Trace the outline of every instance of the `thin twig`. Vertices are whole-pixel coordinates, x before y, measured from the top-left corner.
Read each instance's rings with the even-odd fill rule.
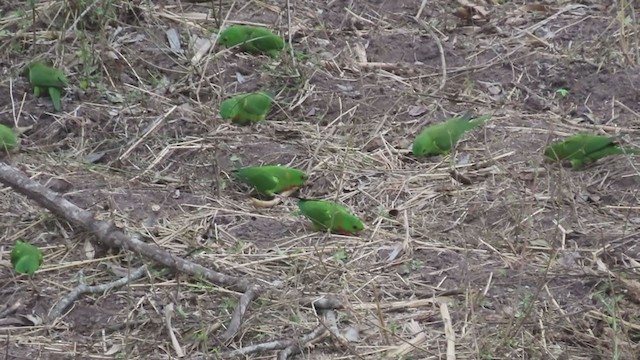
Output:
[[[13,305],[7,307],[1,311],[0,312],[0,319],[1,319],[13,313],[22,305],[20,301],[16,301],[16,302],[12,304]]]
[[[251,302],[259,296],[260,287],[256,285],[253,285],[246,290],[240,298],[238,304],[235,308],[228,326],[227,330],[222,334],[221,339],[224,343],[230,340],[236,335],[240,328],[242,321],[243,316]]]
[[[456,360],[455,351],[455,332],[453,328],[451,316],[448,309],[446,302],[442,302],[440,305],[441,316],[443,320],[446,340],[447,340],[446,357],[447,360]]]
[[[175,351],[178,358],[181,358],[185,356],[184,352],[178,341],[171,323],[171,318],[174,311],[174,305],[175,304],[171,303],[165,307],[164,312],[165,320],[165,324],[168,333],[170,337],[172,345]]]
[[[311,332],[307,334],[296,340],[292,340],[290,344],[283,351],[279,353],[277,359],[280,360],[286,360],[298,353],[304,348],[308,346],[312,342],[316,341],[324,337],[329,334],[329,332],[325,324],[321,320],[321,324],[318,326]]]
[[[48,315],[48,320],[53,321],[62,315],[62,312],[75,301],[80,298],[83,294],[99,293],[103,293],[114,288],[122,286],[143,276],[146,270],[146,264],[138,268],[126,276],[111,282],[103,284],[91,286],[86,285],[81,275],[80,280],[80,284],[77,286],[58,301],[55,306],[51,309]]]
[[[430,96],[434,95],[445,87],[447,79],[447,68],[444,49],[440,40],[432,29],[431,25],[422,20],[417,17],[410,17],[413,19],[424,29],[428,32],[436,44],[439,50],[441,65],[441,79],[440,83],[439,88],[433,91]]]

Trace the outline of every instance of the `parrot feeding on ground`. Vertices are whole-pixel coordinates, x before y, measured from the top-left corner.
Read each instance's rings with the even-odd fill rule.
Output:
[[[222,45],[229,47],[238,46],[240,50],[254,54],[265,53],[273,57],[277,55],[285,46],[283,38],[275,34],[266,28],[260,27],[241,25],[234,25],[229,27],[220,33],[218,42]]]
[[[444,122],[428,126],[421,131],[416,137],[413,144],[412,151],[413,155],[417,157],[433,155],[446,154],[453,148],[465,132],[485,123],[492,116],[486,115],[471,120],[471,112],[467,112],[461,117],[450,118]]]
[[[364,226],[363,222],[356,216],[351,213],[347,208],[334,202],[319,200],[299,199],[298,206],[302,214],[311,220],[316,230],[331,230],[331,232],[338,233],[345,235],[354,235],[363,230]]]
[[[11,262],[16,272],[21,273],[25,273],[31,275],[42,265],[43,258],[41,250],[31,244],[18,240],[10,254]]]
[[[68,80],[63,71],[53,68],[41,63],[36,62],[29,65],[27,69],[29,81],[33,87],[35,97],[39,97],[44,90],[47,91],[51,99],[55,110],[60,111],[62,107],[61,100],[62,91],[68,84]]]
[[[17,145],[17,138],[15,134],[12,129],[0,123],[0,151],[8,152],[14,149]]]
[[[287,190],[303,186],[307,178],[306,174],[300,170],[282,166],[271,165],[267,166],[247,167],[234,170],[233,173],[242,181],[253,187],[259,192],[270,197]]]
[[[621,147],[615,142],[615,138],[599,135],[581,133],[566,138],[550,145],[544,151],[544,155],[548,161],[559,161],[568,160],[573,169],[579,169],[585,165],[607,156],[621,154],[640,154],[640,148]]]
[[[223,119],[231,119],[232,122],[242,125],[246,125],[255,122],[263,121],[270,110],[272,105],[272,95],[266,92],[258,91],[259,92],[248,93],[237,95],[222,102],[219,110],[220,114]]]

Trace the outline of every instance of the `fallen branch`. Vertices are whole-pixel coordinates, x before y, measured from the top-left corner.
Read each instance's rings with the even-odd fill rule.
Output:
[[[243,356],[256,353],[268,351],[281,350],[285,348],[291,344],[291,340],[276,340],[273,341],[257,344],[244,347],[236,350],[225,352],[219,355],[219,357],[225,359]]]
[[[1,319],[12,314],[18,310],[22,304],[21,305],[20,301],[16,301],[16,302],[0,311],[0,319]]]
[[[325,324],[321,323],[320,325],[316,327],[313,331],[303,336],[299,339],[292,340],[288,346],[281,352],[278,355],[277,360],[286,360],[300,352],[304,348],[308,346],[313,342],[318,341],[328,335],[329,333]]]
[[[237,333],[240,327],[243,316],[251,302],[259,296],[260,289],[257,285],[253,285],[246,290],[240,298],[238,304],[235,308],[230,322],[228,327],[226,331],[222,334],[221,339],[224,342],[231,340]]]
[[[106,245],[113,248],[119,248],[132,251],[141,256],[152,259],[165,266],[190,275],[204,278],[219,286],[245,293],[250,291],[254,293],[253,298],[259,296],[263,291],[262,287],[254,284],[248,280],[216,272],[197,264],[179,257],[164,250],[157,246],[148,244],[126,234],[112,223],[95,219],[90,212],[80,208],[66,199],[61,195],[51,190],[26,176],[18,170],[0,161],[0,182],[11,187],[17,192],[36,202],[56,215],[91,232]],[[230,324],[240,324],[247,306],[235,310]],[[230,326],[226,333],[237,330]],[[56,318],[52,316],[48,319],[52,321]]]
[[[308,346],[311,342],[319,340],[327,335],[329,332],[325,323],[321,319],[321,324],[312,331],[298,339],[285,339],[277,340],[251,345],[238,349],[220,354],[220,358],[231,358],[249,355],[250,354],[268,351],[283,350],[278,356],[278,360],[284,359],[285,360],[299,352],[301,348]],[[324,312],[326,318],[327,314],[333,313],[332,311]]]
[[[93,293],[103,293],[114,288],[122,286],[143,276],[146,270],[146,265],[143,265],[128,275],[117,280],[104,284],[89,286],[84,283],[84,278],[80,276],[79,285],[58,301],[54,307],[49,312],[47,317],[52,321],[61,316],[63,311],[80,297],[84,294]]]
[[[36,202],[56,215],[92,233],[107,246],[132,251],[143,257],[151,259],[167,267],[192,276],[203,278],[219,286],[243,293],[238,305],[234,311],[228,327],[223,335],[223,339],[231,339],[237,334],[249,304],[268,290],[275,292],[271,296],[283,296],[282,292],[272,288],[265,288],[248,280],[214,271],[170,253],[155,245],[151,245],[127,235],[120,229],[110,222],[95,219],[90,212],[80,208],[60,195],[28,177],[16,169],[0,161],[0,182],[11,187],[17,192]],[[329,297],[300,297],[297,302],[302,306],[311,307],[317,310],[341,309],[342,305],[339,300]],[[60,313],[69,305],[58,303]],[[48,321],[53,321],[55,317],[50,316]]]

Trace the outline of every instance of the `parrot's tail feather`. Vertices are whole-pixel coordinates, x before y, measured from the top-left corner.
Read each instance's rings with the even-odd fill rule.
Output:
[[[639,155],[640,153],[640,148],[621,147],[620,150],[621,150],[620,153],[622,154],[626,154]]]
[[[484,115],[479,117],[478,117],[471,120],[470,121],[474,126],[478,126],[484,124],[491,119],[491,115]]]

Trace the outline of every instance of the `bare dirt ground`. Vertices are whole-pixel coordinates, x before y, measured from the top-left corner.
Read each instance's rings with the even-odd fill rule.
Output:
[[[401,1],[290,1],[290,12],[285,1],[209,2],[77,0],[36,2],[34,10],[26,2],[9,0],[0,5],[0,122],[23,129],[20,150],[2,159],[67,199],[149,242],[204,266],[280,289],[285,296],[252,302],[239,334],[227,344],[219,341],[241,294],[158,266],[150,267],[145,277],[111,291],[81,297],[56,322],[45,321],[48,310],[77,284],[81,272],[88,284],[106,283],[122,277],[122,270],[153,262],[132,253],[91,245],[91,234],[59,218],[7,187],[0,187],[0,300],[17,310],[0,320],[0,357],[7,359],[163,359],[177,357],[165,321],[165,309],[173,303],[172,329],[186,358],[224,357],[231,350],[279,339],[300,339],[321,324],[314,310],[297,304],[297,296],[335,295],[345,306],[336,311],[339,336],[324,336],[303,349],[300,359],[640,359],[640,284],[638,279],[640,227],[640,157],[617,156],[576,172],[542,162],[541,149],[552,140],[581,131],[613,135],[640,147],[640,53],[636,4],[622,0],[565,2],[486,1],[466,8],[452,1]],[[289,198],[274,208],[253,208],[246,189],[228,175],[235,165],[286,164],[311,171],[311,184],[300,192],[306,197],[338,199],[364,219],[368,229],[355,238],[313,232],[306,220],[295,215],[295,201]],[[198,60],[193,57],[223,21],[264,25],[293,40],[293,50],[277,60],[213,47]],[[452,156],[415,159],[407,150],[421,127],[469,110],[494,116],[486,126],[468,133]],[[232,94],[263,88],[277,89],[277,105],[264,123],[239,128],[219,118],[218,104]],[[37,55],[65,70],[72,84],[64,99],[63,112],[54,114],[49,99],[34,97],[20,69]],[[7,256],[18,238],[42,247],[46,260],[32,280],[13,273]],[[174,28],[180,37],[180,51],[172,51],[165,35]],[[277,351],[265,350],[245,355],[251,359],[273,359]],[[470,181],[458,182],[449,173],[454,169]],[[386,258],[395,249],[402,249],[394,260]]]

